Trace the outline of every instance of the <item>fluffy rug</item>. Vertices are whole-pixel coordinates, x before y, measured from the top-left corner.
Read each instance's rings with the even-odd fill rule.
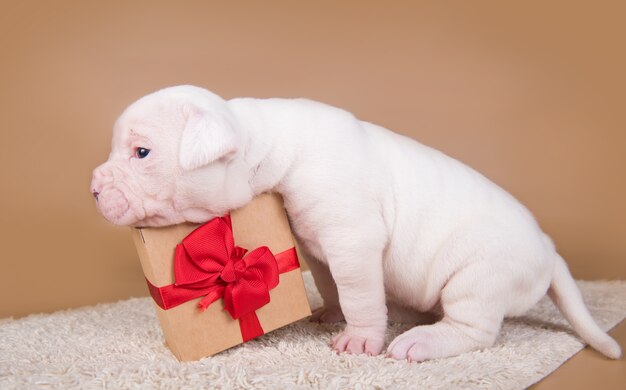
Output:
[[[456,357],[420,363],[410,363],[381,357],[353,356],[333,353],[328,346],[331,336],[340,330],[341,325],[322,325],[301,321],[214,356],[190,363],[179,363],[164,345],[163,337],[151,302],[148,298],[135,298],[124,301],[47,314],[39,314],[16,320],[0,320],[0,388],[136,388],[252,388],[256,389],[311,388],[420,388],[439,389],[462,388],[525,388],[545,377],[583,347],[551,302],[544,298],[526,317],[507,320],[494,347]],[[603,329],[609,329],[626,317],[626,281],[580,283],[586,302]],[[321,303],[308,274],[304,274],[313,308]],[[391,325],[389,339],[409,328],[405,325]]]

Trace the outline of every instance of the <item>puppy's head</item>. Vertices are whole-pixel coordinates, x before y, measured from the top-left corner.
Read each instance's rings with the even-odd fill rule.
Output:
[[[140,99],[128,107],[116,121],[113,131],[112,149],[108,161],[94,169],[91,190],[96,199],[99,212],[110,222],[120,225],[149,226],[164,226],[188,221],[200,223],[222,214],[251,197],[248,186],[242,186],[232,180],[227,173],[229,166],[238,153],[242,140],[234,117],[223,99],[207,90],[190,86],[178,86],[161,90]]]

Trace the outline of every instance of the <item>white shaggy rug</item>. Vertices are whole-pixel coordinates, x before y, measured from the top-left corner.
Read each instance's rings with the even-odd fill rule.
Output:
[[[150,298],[135,298],[129,300],[48,314],[39,314],[16,320],[0,320],[0,389],[61,388],[226,388],[280,389],[315,388],[418,388],[441,389],[464,388],[495,388],[512,389],[528,387],[550,373],[583,347],[550,301],[543,299],[526,317],[506,320],[495,347],[454,357],[419,363],[411,363],[379,357],[336,355],[328,346],[331,336],[340,330],[342,325],[319,325],[304,320],[212,357],[189,363],[179,363],[164,345],[163,337]],[[626,281],[607,282],[578,282],[588,305],[603,329],[609,329],[626,317]],[[313,308],[319,306],[320,301],[307,271],[305,276]],[[390,327],[390,339],[409,327],[395,324]]]

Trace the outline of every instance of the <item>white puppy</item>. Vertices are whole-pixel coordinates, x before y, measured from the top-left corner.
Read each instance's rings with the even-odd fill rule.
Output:
[[[110,159],[95,170],[92,187],[100,212],[111,222],[124,225],[161,226],[187,221],[203,222],[246,204],[256,195],[269,191],[281,193],[296,237],[304,250],[326,306],[313,316],[323,321],[347,320],[345,330],[333,339],[334,350],[377,355],[382,351],[388,316],[387,301],[418,312],[439,311],[443,318],[434,324],[417,326],[394,339],[386,350],[391,357],[416,361],[450,356],[492,345],[505,316],[522,315],[547,292],[580,336],[607,357],[618,358],[621,354],[620,346],[597,326],[587,310],[563,259],[558,255],[552,242],[540,229],[530,212],[506,192],[467,166],[435,150],[376,125],[359,120],[344,110],[305,99],[264,99],[240,98],[227,101],[203,89],[187,85],[160,90],[131,104],[115,123]]]

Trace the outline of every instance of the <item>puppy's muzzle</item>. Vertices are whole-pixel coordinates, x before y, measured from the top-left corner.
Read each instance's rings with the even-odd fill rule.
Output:
[[[108,188],[102,192],[94,192],[94,196],[97,200],[97,207],[101,214],[108,220],[113,223],[117,223],[121,221],[124,216],[126,215],[130,208],[129,202],[123,192],[116,188]]]

